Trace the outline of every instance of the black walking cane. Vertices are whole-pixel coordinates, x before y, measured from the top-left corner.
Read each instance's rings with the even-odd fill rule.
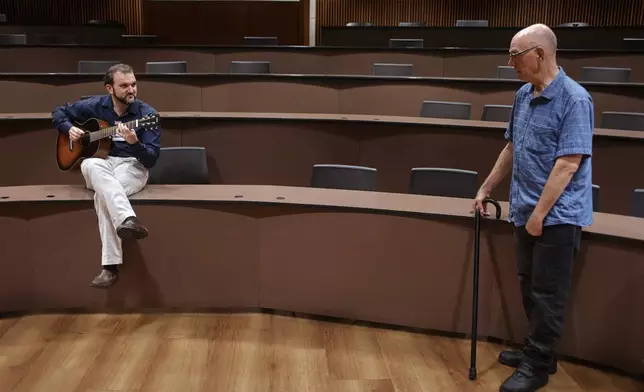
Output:
[[[479,272],[479,249],[480,227],[480,211],[475,207],[475,229],[474,252],[473,288],[472,324],[471,341],[471,347],[469,377],[470,381],[477,378],[476,366],[477,329],[478,307],[478,294]],[[501,213],[501,208],[499,203],[495,200],[486,197],[483,201],[483,205],[490,203],[495,206],[496,214],[496,219],[500,219]]]

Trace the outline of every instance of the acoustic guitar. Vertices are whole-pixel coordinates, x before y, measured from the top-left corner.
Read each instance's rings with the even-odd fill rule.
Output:
[[[78,166],[83,159],[94,157],[102,158],[106,158],[110,151],[112,141],[108,138],[117,134],[118,126],[109,126],[107,122],[93,118],[82,123],[74,122],[74,126],[84,131],[84,135],[79,140],[75,141],[71,140],[68,133],[58,132],[57,143],[57,162],[58,168],[62,171],[68,171]],[[147,130],[157,128],[159,124],[160,120],[158,115],[151,115],[124,123],[127,128],[135,131],[142,128]]]

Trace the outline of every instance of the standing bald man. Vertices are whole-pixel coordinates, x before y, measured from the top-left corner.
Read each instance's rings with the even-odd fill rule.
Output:
[[[571,285],[572,262],[579,248],[582,228],[590,225],[593,221],[591,167],[592,142],[594,123],[593,101],[586,90],[567,76],[556,60],[557,38],[546,25],[537,24],[520,31],[511,41],[509,63],[525,83],[516,93],[511,116],[505,135],[507,143],[475,198],[474,205],[484,215],[489,215],[482,202],[511,169],[510,206],[510,218],[515,227],[518,273],[524,309],[529,322],[529,328],[524,347],[518,351],[503,351],[498,359],[501,363],[518,368],[499,388],[503,392],[534,391],[547,384],[549,375],[555,373],[557,368],[554,352],[563,331],[565,308]]]

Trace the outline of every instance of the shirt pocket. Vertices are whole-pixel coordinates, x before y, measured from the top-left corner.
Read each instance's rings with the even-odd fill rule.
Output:
[[[554,128],[549,126],[543,125],[529,124],[524,140],[524,147],[527,152],[532,155],[547,158],[555,155],[557,143],[557,130]]]

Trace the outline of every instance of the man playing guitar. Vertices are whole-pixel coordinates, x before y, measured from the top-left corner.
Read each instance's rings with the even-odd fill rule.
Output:
[[[150,115],[157,115],[156,111],[149,105],[137,99],[137,88],[135,75],[131,67],[125,64],[118,64],[111,67],[104,76],[104,85],[109,95],[95,96],[55,108],[52,113],[52,119],[54,126],[59,132],[68,134],[70,141],[77,142],[85,135],[85,131],[73,125],[73,122],[81,123],[93,118],[102,120],[112,126],[119,126],[111,140],[109,154],[106,158],[90,157],[82,160],[80,168],[88,189],[94,190],[94,204],[97,215],[102,246],[102,271],[92,280],[91,287],[106,288],[115,283],[118,277],[118,265],[123,263],[121,241],[125,239],[140,239],[147,236],[148,231],[137,218],[127,197],[143,189],[147,183],[150,169],[154,166],[159,156],[161,128],[136,130],[129,129],[123,124]]]

